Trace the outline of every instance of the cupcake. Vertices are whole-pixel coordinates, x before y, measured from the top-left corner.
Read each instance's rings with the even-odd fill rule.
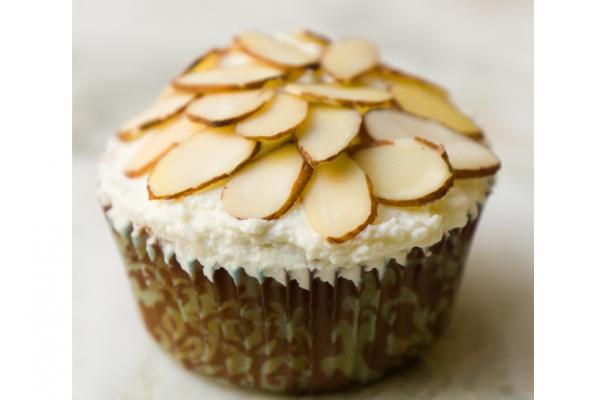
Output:
[[[185,369],[240,386],[279,392],[322,392],[377,380],[389,369],[419,356],[434,343],[447,326],[474,230],[500,164],[477,124],[454,103],[445,88],[381,63],[377,47],[366,40],[351,38],[335,41],[307,30],[281,36],[249,31],[236,36],[231,44],[205,52],[176,77],[151,105],[121,126],[110,141],[99,165],[99,198],[125,264],[146,328],[158,344]]]

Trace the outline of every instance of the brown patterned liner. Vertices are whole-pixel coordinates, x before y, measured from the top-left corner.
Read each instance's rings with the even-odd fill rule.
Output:
[[[146,250],[147,235],[145,231],[138,235],[121,235],[113,231],[127,268],[129,277],[147,329],[160,346],[188,370],[245,387],[281,392],[317,392],[334,390],[378,379],[389,369],[415,357],[432,345],[447,326],[463,268],[478,219],[474,219],[463,228],[451,231],[426,254],[417,248],[410,252],[404,267],[391,259],[381,278],[376,270],[362,272],[358,289],[350,280],[340,277],[332,285],[310,275],[310,290],[303,289],[288,275],[286,287],[272,278],[259,280],[249,276],[241,269],[232,275],[222,268],[215,271],[212,282],[202,272],[202,266],[196,263],[190,276],[173,257],[165,261],[158,245]]]

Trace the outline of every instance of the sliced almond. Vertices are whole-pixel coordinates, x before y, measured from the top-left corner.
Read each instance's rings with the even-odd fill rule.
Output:
[[[191,193],[207,186],[218,180],[228,176],[246,161],[253,156],[258,144],[235,134],[231,128],[208,128],[200,133],[195,134],[172,149],[157,163],[150,174],[148,181],[148,191],[150,199],[164,199],[173,198]]]
[[[402,206],[422,205],[435,200],[445,195],[453,183],[453,175],[450,166],[442,148],[438,148],[432,144],[413,139],[400,139],[393,142],[382,143],[357,151],[353,157],[369,177],[373,185],[374,194],[380,202],[391,205]]]
[[[349,81],[359,76],[375,67],[379,61],[379,53],[375,45],[367,40],[351,38],[335,42],[328,46],[322,58],[321,66],[338,80]]]
[[[221,49],[215,48],[208,51],[197,58],[183,71],[181,75],[191,73],[203,71],[215,68],[217,67],[227,51],[226,49]]]
[[[274,36],[264,33],[251,31],[237,35],[235,39],[236,44],[246,52],[252,56],[262,61],[279,67],[294,68],[302,68],[312,66],[318,62],[318,55],[311,52],[307,52],[293,44]]]
[[[177,88],[185,91],[196,92],[202,92],[216,90],[244,89],[261,87],[267,81],[283,77],[284,73],[277,69],[270,67],[258,65],[246,65],[232,65],[196,72],[186,74],[178,77],[173,81],[173,85]]]
[[[408,86],[419,86],[424,88],[425,90],[434,92],[438,96],[448,97],[448,93],[444,88],[432,82],[411,73],[402,71],[384,64],[382,64],[363,76],[360,80],[362,83],[388,90],[392,86],[395,84],[400,84]]]
[[[440,122],[450,128],[474,138],[482,138],[482,133],[480,129],[469,116],[465,114],[454,105],[449,98],[425,86],[419,85],[410,85],[396,84],[391,87],[391,91],[399,107],[405,111],[414,115]]]
[[[444,142],[445,147],[451,164],[453,166],[455,178],[459,179],[466,178],[474,178],[494,175],[501,168],[501,163],[499,159],[492,150],[480,143],[469,138],[461,137],[454,141]]]
[[[308,221],[314,230],[332,242],[337,243],[345,241],[357,235],[368,225],[373,221],[376,215],[376,203],[372,193],[371,185],[362,169],[344,153],[336,158],[326,163],[321,164],[316,167],[308,185],[302,196],[302,205]]]
[[[236,126],[236,132],[245,137],[253,139],[266,140],[272,140],[287,135],[305,119],[307,113],[308,105],[306,101],[297,97],[287,94],[276,94],[276,96],[259,110],[248,118],[240,122]]]
[[[324,47],[324,46],[328,45],[331,41],[328,37],[320,33],[314,31],[310,29],[301,29],[293,33],[293,36],[297,39],[302,41],[311,42]]]
[[[222,192],[221,200],[224,210],[236,218],[240,219],[255,218],[268,220],[277,218],[287,212],[299,196],[310,176],[312,169],[304,160],[294,144],[287,144],[279,149],[248,164],[230,178]]]
[[[268,90],[260,89],[258,90],[250,90],[211,94],[205,96],[191,103],[186,110],[187,116],[194,121],[202,122],[211,126],[223,126],[234,123],[250,115],[261,108],[273,95],[273,90]]]
[[[293,83],[286,86],[284,90],[289,93],[303,97],[311,101],[348,106],[369,106],[380,105],[387,102],[392,99],[392,95],[388,92],[384,90],[369,87],[359,86],[344,86],[335,84],[313,83]]]
[[[500,167],[500,161],[492,150],[484,145],[435,122],[421,118],[415,117],[397,110],[387,109],[375,109],[365,114],[364,121],[366,132],[374,139],[378,141],[390,141],[395,139],[421,137],[438,144],[444,144],[456,178],[479,177],[493,175]]]
[[[175,92],[159,99],[152,106],[141,112],[121,126],[118,132],[119,137],[123,140],[132,140],[141,136],[144,132],[143,130],[168,119],[179,113],[196,97],[190,93]]]
[[[231,47],[223,54],[219,63],[218,67],[224,67],[248,65],[260,65],[257,60],[252,57],[248,54],[241,50],[235,47]]]
[[[204,129],[204,125],[193,122],[184,116],[179,116],[172,120],[166,125],[159,128],[153,128],[149,134],[149,136],[129,160],[125,166],[124,171],[125,175],[129,177],[138,177],[149,171],[157,161],[175,146],[193,134]]]
[[[342,107],[322,105],[312,105],[306,119],[302,125],[297,128],[295,132],[300,150],[308,162],[313,165],[319,162],[325,161],[337,155],[350,144],[360,130],[361,118],[360,114],[354,109]]]

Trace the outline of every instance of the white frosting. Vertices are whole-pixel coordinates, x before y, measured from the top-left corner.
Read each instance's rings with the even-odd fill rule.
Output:
[[[98,192],[101,203],[112,208],[106,214],[116,230],[123,231],[131,225],[148,228],[154,237],[161,245],[164,258],[174,254],[184,268],[196,259],[203,265],[205,274],[210,278],[215,267],[220,265],[232,272],[241,266],[252,277],[270,276],[285,283],[285,270],[298,280],[302,287],[307,287],[308,271],[315,270],[315,275],[330,283],[339,275],[358,283],[361,267],[378,269],[381,275],[387,261],[392,258],[403,264],[408,252],[415,247],[425,248],[436,243],[450,230],[465,226],[469,218],[476,218],[479,204],[484,202],[491,183],[489,178],[459,180],[442,199],[425,206],[403,208],[379,205],[377,219],[353,239],[340,244],[330,244],[310,227],[300,204],[296,203],[290,211],[277,220],[238,220],[223,211],[220,202],[221,185],[177,200],[148,200],[145,177],[134,179],[125,177],[121,170],[140,142],[124,143],[112,138],[99,166],[100,183]]]

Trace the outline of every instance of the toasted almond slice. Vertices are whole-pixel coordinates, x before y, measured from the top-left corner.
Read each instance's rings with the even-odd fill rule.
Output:
[[[121,126],[118,132],[118,136],[123,140],[132,140],[139,137],[143,134],[145,129],[164,121],[174,116],[179,113],[196,97],[190,93],[176,92],[159,99],[153,105],[141,112]]]
[[[475,138],[482,138],[482,133],[480,129],[469,116],[465,114],[454,105],[448,97],[443,95],[436,91],[428,89],[428,87],[420,85],[410,85],[396,84],[391,87],[391,91],[399,107],[405,111],[414,115],[440,122],[448,127],[468,136]]]
[[[248,65],[232,65],[186,74],[178,77],[173,81],[173,85],[177,88],[185,91],[200,92],[215,90],[244,89],[260,87],[267,81],[283,77],[284,73],[277,69],[270,67],[258,65]]]
[[[261,108],[265,102],[269,100],[273,95],[273,90],[257,89],[259,90],[250,90],[211,94],[205,96],[191,103],[186,110],[187,116],[194,121],[202,122],[211,126],[223,126],[231,124],[245,118]]]
[[[148,181],[148,191],[150,199],[166,199],[186,195],[203,188],[218,180],[228,176],[246,161],[253,156],[258,144],[234,134],[232,128],[208,128],[200,133],[195,134],[172,149],[157,163],[150,174]]]
[[[360,114],[354,109],[336,106],[318,105],[312,105],[306,119],[303,124],[298,127],[295,132],[297,139],[299,148],[302,154],[311,165],[328,160],[337,155],[348,146],[360,130],[361,118]]]
[[[401,139],[379,144],[358,151],[352,156],[370,178],[373,185],[374,194],[380,202],[391,205],[402,206],[422,205],[435,200],[445,195],[453,183],[453,174],[443,149],[431,144],[414,139]]]
[[[354,237],[373,221],[376,215],[376,203],[372,193],[371,184],[361,168],[345,154],[341,154],[336,158],[326,163],[321,164],[316,167],[308,185],[302,195],[302,205],[308,221],[314,230],[332,242],[337,243],[342,242]]]
[[[387,109],[375,109],[365,114],[364,121],[366,132],[374,139],[378,141],[390,141],[395,139],[421,137],[435,143],[444,145],[446,150],[456,178],[479,177],[493,175],[500,167],[500,161],[492,150],[480,143],[454,131],[436,122],[412,116],[397,110]]]
[[[250,55],[262,61],[279,67],[294,68],[301,68],[311,66],[318,62],[318,55],[311,52],[307,52],[292,43],[274,36],[264,33],[251,31],[242,33],[236,36],[235,41],[237,45]]]
[[[181,75],[197,72],[203,71],[215,68],[219,65],[222,59],[228,51],[227,49],[214,48],[210,50],[198,57],[183,71]]]
[[[255,218],[268,220],[277,218],[289,210],[305,186],[311,174],[312,169],[304,160],[294,144],[288,144],[248,164],[230,178],[222,192],[221,200],[224,210],[236,218],[240,219]]]
[[[293,37],[297,39],[302,41],[311,42],[323,47],[332,42],[328,37],[322,34],[309,29],[301,29],[293,33]]]
[[[313,83],[293,83],[286,86],[284,90],[289,93],[303,97],[311,101],[348,106],[367,106],[380,105],[392,99],[392,95],[388,92],[384,90],[367,87],[357,86],[344,86],[335,84]]]
[[[124,170],[125,175],[129,177],[138,177],[149,171],[157,161],[175,146],[195,133],[204,129],[204,125],[193,122],[184,116],[179,116],[166,123],[168,125],[157,128],[152,128],[149,137],[133,155],[126,164]]]
[[[231,47],[223,54],[219,63],[217,67],[226,67],[242,65],[262,65],[255,59],[240,49],[235,47]]]
[[[241,135],[250,139],[267,140],[272,140],[288,134],[295,128],[302,123],[305,118],[307,113],[308,105],[306,101],[292,95],[280,93],[278,94],[258,111],[248,118],[240,122],[236,126],[236,132]]]
[[[349,38],[330,44],[323,55],[321,65],[326,70],[334,77],[338,80],[349,81],[359,76],[375,67],[379,61],[379,53],[375,45],[367,40],[361,39]]]
[[[501,163],[499,159],[492,150],[477,141],[465,137],[461,137],[456,140],[443,143],[454,171],[455,179],[484,177],[493,175],[501,168]]]
[[[425,90],[434,92],[438,96],[448,97],[448,92],[440,86],[432,82],[411,73],[402,71],[384,64],[380,64],[374,69],[360,78],[360,82],[366,84],[388,90],[394,84],[410,85],[423,87]]]

